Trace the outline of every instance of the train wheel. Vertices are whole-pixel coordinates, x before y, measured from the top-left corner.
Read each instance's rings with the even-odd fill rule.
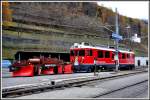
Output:
[[[102,73],[105,69],[105,67],[101,67],[101,68]]]
[[[133,65],[132,64],[130,69],[133,70],[135,69],[135,66]]]
[[[74,68],[73,71],[75,73],[78,71]]]
[[[129,66],[129,70],[132,70],[132,66]]]

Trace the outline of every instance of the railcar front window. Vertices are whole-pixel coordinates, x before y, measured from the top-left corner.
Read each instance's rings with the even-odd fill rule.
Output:
[[[126,54],[122,53],[122,59],[125,59],[125,55]]]
[[[79,56],[85,56],[85,50],[79,50]]]
[[[75,51],[71,50],[70,55],[73,56],[74,56],[74,52]]]
[[[75,50],[74,53],[75,56],[78,56],[78,50]]]

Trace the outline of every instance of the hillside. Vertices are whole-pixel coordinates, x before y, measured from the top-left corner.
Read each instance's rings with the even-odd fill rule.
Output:
[[[68,52],[71,45],[76,42],[83,42],[81,41],[89,42],[93,44],[112,45],[114,44],[113,40],[109,38],[112,32],[111,32],[101,26],[105,25],[110,29],[115,31],[114,27],[111,27],[107,25],[115,25],[115,13],[110,9],[100,6],[95,3],[88,3],[82,2],[72,3],[68,2],[64,3],[40,3],[36,2],[32,3],[24,2],[12,2],[10,3],[3,3],[3,13],[2,17],[3,19],[2,42],[3,58],[13,58],[13,55],[18,51],[41,51],[64,52]],[[127,31],[125,28],[128,23],[131,27],[130,36],[137,32],[138,36],[145,37],[140,44],[136,43],[130,43],[127,41],[121,41],[120,46],[123,47],[132,47],[137,54],[135,55],[146,56],[148,51],[148,24],[146,21],[142,20],[129,18],[125,16],[120,15],[119,18],[120,30],[120,34],[127,38]]]

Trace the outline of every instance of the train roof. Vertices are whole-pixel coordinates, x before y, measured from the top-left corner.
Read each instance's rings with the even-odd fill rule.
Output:
[[[111,48],[110,48],[107,46],[108,47],[104,46],[106,47],[100,46],[96,46],[88,45],[84,45],[84,43],[78,44],[77,43],[73,45],[70,49],[81,49],[85,48],[83,49],[88,48],[95,49],[104,50],[111,51],[115,51],[115,49]],[[126,50],[123,50],[119,49],[119,52],[126,53],[130,53],[134,54],[134,52],[132,51],[127,50],[129,51]]]

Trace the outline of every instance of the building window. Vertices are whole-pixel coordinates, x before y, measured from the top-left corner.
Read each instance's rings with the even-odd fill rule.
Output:
[[[110,58],[110,53],[111,52],[107,51],[105,53],[105,58]]]
[[[140,60],[138,60],[137,64],[138,62],[138,66],[142,65],[140,64]]]
[[[104,51],[98,51],[98,58],[103,58],[104,57],[103,52]]]
[[[146,64],[148,67],[148,60],[146,60]]]

